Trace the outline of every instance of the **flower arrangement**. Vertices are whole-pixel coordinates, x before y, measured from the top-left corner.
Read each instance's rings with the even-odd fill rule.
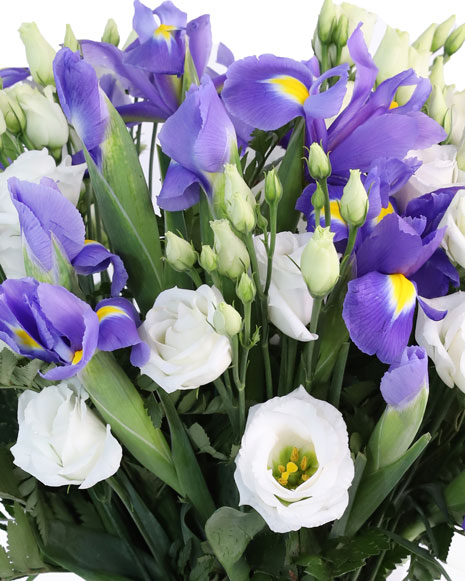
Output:
[[[13,579],[48,571],[71,571],[88,580],[354,580],[382,581],[409,555],[409,579],[439,579],[453,534],[461,532],[465,514],[464,398],[465,386],[465,299],[462,284],[465,265],[465,96],[444,82],[443,67],[465,40],[465,25],[455,27],[455,18],[430,27],[411,45],[408,34],[388,27],[374,55],[368,50],[376,16],[352,5],[323,2],[313,40],[314,56],[303,62],[268,54],[237,60],[223,43],[214,49],[208,14],[191,19],[168,0],[154,9],[134,0],[133,34],[122,48],[116,24],[110,19],[100,42],[77,39],[68,25],[63,46],[55,52],[33,23],[20,26],[29,67],[1,69],[0,112],[0,340],[0,488],[8,546],[0,549],[0,578]],[[151,129],[148,180],[141,169],[142,126]],[[162,184],[157,196],[154,168],[158,160]]]

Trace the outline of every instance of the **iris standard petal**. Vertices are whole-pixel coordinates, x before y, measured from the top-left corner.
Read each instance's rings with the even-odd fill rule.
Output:
[[[141,43],[125,53],[124,59],[124,63],[153,73],[164,74],[181,74],[184,68],[185,50],[184,40],[181,31],[172,29],[161,25],[147,41]]]
[[[384,275],[378,272],[371,272],[363,276],[349,282],[347,294],[344,301],[343,312],[343,317],[352,340],[362,352],[376,356],[385,363],[391,363],[399,359],[408,342],[411,332],[416,300],[416,286],[401,274]]]
[[[386,403],[398,409],[403,407],[412,401],[423,387],[428,386],[428,358],[424,349],[417,346],[412,346],[406,348],[403,352],[399,362],[392,364],[388,371],[383,375],[380,386],[381,393]]]
[[[185,28],[187,21],[187,14],[181,10],[176,7],[170,0],[167,0],[159,6],[152,11],[158,16],[162,24],[170,25],[175,26],[179,28]]]
[[[306,117],[310,119],[324,119],[332,117],[338,113],[342,105],[346,90],[346,86],[348,78],[348,64],[343,64],[327,71],[313,82],[310,88],[310,96],[303,104]],[[320,91],[321,86],[327,79],[339,77],[336,83],[323,92]]]
[[[157,202],[160,208],[169,211],[175,211],[184,210],[194,205],[200,201],[201,186],[208,191],[207,185],[203,183],[200,177],[175,162],[171,161],[167,173],[163,182],[161,191],[157,198]]]
[[[416,283],[420,296],[427,298],[434,298],[447,295],[451,285],[457,289],[460,285],[460,278],[457,269],[452,265],[445,252],[442,248],[438,248],[429,259],[417,272],[410,276],[411,280]]]
[[[137,33],[141,43],[145,42],[152,37],[157,27],[152,10],[138,0],[134,0],[134,14],[132,23],[134,31]]]
[[[201,78],[204,73],[209,60],[212,47],[212,36],[210,20],[210,16],[205,14],[189,22],[186,30],[189,41],[189,49],[199,78]]]
[[[26,79],[30,74],[29,68],[25,67],[12,67],[0,69],[0,77],[2,80],[3,90],[21,81]]]

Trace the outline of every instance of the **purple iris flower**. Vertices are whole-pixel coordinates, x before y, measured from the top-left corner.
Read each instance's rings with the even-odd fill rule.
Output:
[[[69,122],[74,128],[87,149],[94,159],[99,159],[100,151],[99,146],[104,139],[109,117],[108,110],[104,100],[104,94],[99,88],[97,76],[93,68],[81,58],[79,52],[73,52],[66,47],[58,51],[53,63],[54,74],[58,95],[63,111]]]
[[[85,227],[79,211],[61,193],[55,182],[48,178],[43,178],[39,184],[19,180],[15,178],[9,178],[8,185],[13,203],[18,211],[21,229],[26,251],[33,262],[45,272],[53,272],[55,265],[54,243],[59,245],[78,274],[87,275],[105,270],[111,263],[114,268],[112,287],[112,294],[117,295],[126,284],[127,274],[121,259],[107,250],[103,245],[95,241],[85,240]]]
[[[380,385],[381,393],[387,404],[397,409],[401,409],[411,403],[424,387],[428,388],[428,358],[424,349],[417,346],[410,346],[404,350],[398,362],[393,363],[383,377]]]
[[[125,120],[142,119],[163,121],[176,111],[181,102],[181,81],[178,77],[183,73],[187,38],[191,55],[199,78],[204,74],[211,53],[212,39],[209,15],[203,15],[189,22],[185,13],[179,10],[170,2],[165,2],[153,11],[136,0],[135,4],[134,27],[139,37],[126,49],[122,51],[110,44],[85,40],[81,41],[81,47],[84,59],[100,72],[113,76],[120,89],[139,99],[137,103],[122,104],[118,102],[113,103]]]
[[[164,124],[159,136],[160,143],[165,154],[173,160],[170,165],[157,200],[160,207],[168,211],[185,210],[200,200],[201,187],[207,194],[211,195],[216,174],[223,171],[224,165],[232,161],[237,153],[237,142],[234,127],[210,78],[204,75],[200,86],[192,86],[186,96],[185,100],[179,108]]]
[[[10,68],[0,69],[0,77],[2,81],[2,88],[7,88],[21,81],[26,79],[30,74],[29,68],[17,67],[12,67]]]
[[[344,301],[343,316],[351,338],[361,351],[376,356],[385,363],[393,363],[399,359],[409,340],[417,298],[425,313],[434,320],[441,320],[446,313],[437,311],[428,306],[419,295],[416,283],[412,279],[415,274],[436,251],[443,237],[444,229],[434,231],[422,238],[426,222],[424,218],[413,219],[402,218],[394,212],[385,216],[361,244],[356,253],[357,278],[349,282],[347,294]]]
[[[40,283],[31,278],[5,280],[0,286],[0,338],[15,352],[32,359],[37,358],[50,363],[54,363],[58,366],[44,374],[45,379],[58,380],[72,377],[90,361],[97,347],[99,331],[99,319],[91,307],[64,288],[45,283]]]

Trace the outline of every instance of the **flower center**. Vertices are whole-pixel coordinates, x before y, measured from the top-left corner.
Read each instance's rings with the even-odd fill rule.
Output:
[[[277,460],[273,462],[273,476],[282,486],[288,489],[294,489],[309,479],[318,469],[318,463],[316,455],[313,449],[305,450],[289,446],[283,449],[280,453]]]

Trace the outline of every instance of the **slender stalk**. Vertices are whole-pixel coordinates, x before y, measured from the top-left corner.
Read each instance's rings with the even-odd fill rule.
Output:
[[[327,179],[323,179],[325,180],[318,181],[323,191],[325,198],[324,207],[325,223],[325,227],[330,227],[331,223],[331,218],[330,201],[328,188],[327,183]],[[315,225],[318,226],[317,222]]]
[[[308,390],[310,388],[313,376],[314,368],[314,350],[316,341],[308,341],[304,350],[304,358],[306,370],[305,385]],[[309,329],[311,333],[316,333],[317,330],[319,317],[323,299],[321,298],[315,298],[313,304],[311,321]]]
[[[236,421],[233,404],[231,398],[231,393],[225,386],[222,380],[219,378],[213,382],[216,388],[224,406],[230,422],[231,426],[235,429],[237,428]]]
[[[320,217],[321,211],[319,207],[315,207],[314,211],[315,223],[315,228],[320,225]]]
[[[187,271],[187,273],[194,283],[194,284],[197,288],[201,286],[203,283],[197,271],[193,268]]]
[[[267,297],[271,282],[273,258],[275,249],[276,241],[277,217],[277,211],[278,207],[277,204],[270,204],[270,233],[269,246],[267,249],[267,255],[268,259],[267,264],[267,273],[265,286],[264,293]]]
[[[149,181],[148,185],[149,189],[150,197],[152,197],[153,185],[153,170],[155,150],[155,145],[158,125],[157,123],[153,123],[151,138],[150,148],[149,167]]]
[[[353,250],[355,244],[356,238],[359,228],[351,226],[349,228],[349,236],[346,248],[343,256],[341,261],[340,274],[340,279],[343,279],[346,272],[349,264],[349,260]]]
[[[140,155],[141,151],[141,137],[142,127],[142,123],[139,123],[138,126],[136,134],[136,144],[137,154]]]
[[[2,283],[7,278],[4,271],[0,263],[0,283]]]

